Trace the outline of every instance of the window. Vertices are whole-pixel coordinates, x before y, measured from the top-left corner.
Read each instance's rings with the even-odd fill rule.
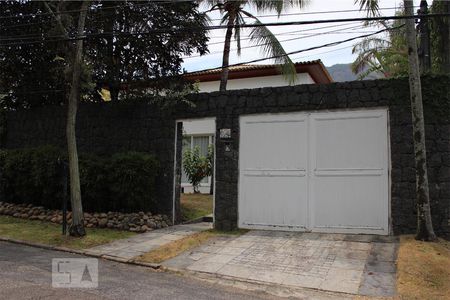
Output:
[[[195,147],[199,147],[201,156],[206,156],[208,153],[208,146],[213,143],[212,142],[212,136],[207,135],[205,136],[184,136],[183,139],[182,152],[184,157],[184,152],[188,149],[194,149]],[[183,167],[182,172],[182,177],[181,182],[184,183],[189,183],[187,176]],[[210,180],[210,178],[205,178],[200,182],[204,184],[209,184]]]

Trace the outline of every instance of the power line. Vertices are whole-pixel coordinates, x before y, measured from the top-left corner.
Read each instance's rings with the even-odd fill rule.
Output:
[[[340,27],[349,25],[349,23],[345,23],[343,24],[335,24],[319,27],[304,29],[285,32],[280,33],[276,33],[276,35],[283,35],[295,33],[300,32],[306,32],[318,30],[323,29]],[[0,41],[9,41],[22,40],[25,38],[29,38],[33,37],[38,38],[42,38],[42,35],[31,34],[29,35],[22,35],[14,37],[10,36],[0,38]],[[215,35],[214,37],[210,37],[210,39],[213,38],[218,38],[222,39],[226,36],[222,35]],[[61,34],[60,36],[47,36],[46,38],[61,38]],[[352,23],[359,23],[357,22],[349,22]],[[35,23],[38,24],[40,23]],[[213,43],[208,43],[211,44]]]
[[[304,49],[294,51],[281,55],[276,55],[268,57],[256,59],[244,62],[239,63],[231,64],[225,67],[232,67],[249,64],[264,61],[270,59],[279,58],[308,51],[314,50],[327,47],[331,47],[337,45],[351,41],[361,38],[365,38],[384,32],[392,30],[399,29],[405,25],[401,25],[391,28],[383,29],[373,33],[368,34],[350,38],[343,40],[312,47]],[[190,72],[192,73],[197,72],[203,72],[226,68],[223,66],[218,67],[214,67],[195,71]]]
[[[26,14],[14,16],[0,16],[0,20],[5,19],[21,18],[32,17],[49,16],[62,14],[73,13],[77,13],[85,11],[92,12],[97,12],[106,10],[130,8],[146,6],[150,5],[169,4],[173,4],[185,2],[196,2],[191,0],[174,0],[172,1],[168,0],[166,1],[150,1],[145,3],[129,5],[118,5],[109,7],[101,6],[97,6],[91,7],[85,10],[78,9],[49,13],[51,12],[42,12]],[[326,14],[354,12],[363,11],[360,9],[348,9],[350,10],[322,11],[307,12],[293,13],[287,13],[263,15],[257,15],[254,17],[260,18],[271,17],[292,16],[303,15]],[[395,10],[399,7],[386,7],[384,8],[378,8],[379,11],[384,10]],[[216,19],[211,19],[211,21],[218,21],[222,18],[218,18]],[[237,0],[226,0],[229,1],[239,1]],[[244,16],[244,18],[250,18],[245,16]],[[416,7],[421,7],[419,6],[413,6]],[[207,11],[203,13],[210,12]]]
[[[293,61],[309,57],[319,55],[335,52],[347,49],[352,48],[355,46],[353,45],[349,45],[351,46],[347,46],[334,49],[328,51],[324,51],[313,54],[300,56],[295,57],[291,58]]]
[[[280,42],[286,42],[315,37],[315,36],[327,34],[331,34],[335,33],[340,30],[344,30],[354,28],[358,28],[364,26],[362,25],[358,26],[353,26],[348,28],[340,29],[333,31],[318,33],[308,34],[310,35],[305,36],[292,38],[281,40],[278,41]],[[188,59],[210,55],[219,54],[224,52],[222,51],[215,51],[202,55],[198,55],[183,57],[180,58],[184,59]],[[268,43],[259,44],[250,46],[246,46],[240,48],[242,49],[246,49],[258,47],[267,45],[272,44],[268,42]],[[234,52],[238,50],[237,48],[236,48],[229,50]],[[250,39],[252,38],[247,38]],[[222,43],[224,42],[219,42]]]
[[[287,53],[283,55],[276,55],[269,57],[261,58],[239,63],[231,64],[226,67],[232,67],[249,64],[264,61],[269,59],[280,58],[282,57],[314,50],[327,47],[331,47],[337,45],[351,41],[361,38],[365,38],[384,32],[399,29],[405,25],[401,25],[391,28],[383,29],[376,32],[347,39],[330,43],[320,45],[304,49],[294,51]],[[222,69],[225,67],[222,66],[218,67],[209,68],[190,72],[188,73],[203,72],[215,70]],[[336,49],[332,51],[339,50]],[[39,92],[38,90],[34,92]]]
[[[350,10],[346,10],[326,11],[319,11],[309,12],[289,13],[281,14],[257,15],[254,17],[260,18],[271,17],[292,16],[306,15],[323,14],[343,13],[350,12],[360,12],[363,10],[359,9],[352,9]],[[378,8],[379,11],[384,10],[397,10],[400,8],[398,7],[387,7],[385,8]],[[221,18],[217,18],[215,19],[211,19],[211,21],[218,21],[222,20]],[[242,18],[250,18],[252,17],[245,16]],[[417,7],[421,7],[419,6],[414,6]]]
[[[341,24],[328,26],[313,28],[297,30],[285,32],[278,33],[274,33],[274,35],[278,36],[287,35],[300,35],[305,33],[303,32],[308,32],[317,30],[340,27],[350,25],[347,23],[345,24]],[[212,38],[219,38],[223,40],[219,42],[208,43],[208,45],[211,45],[223,43],[224,36],[215,37]],[[247,40],[252,39],[249,37],[247,38],[242,38],[241,41],[243,40]],[[354,28],[358,27],[362,27],[361,28],[365,27],[365,25],[358,25]],[[347,29],[351,29],[351,26],[350,28]],[[345,29],[340,29],[343,30]]]
[[[440,13],[436,14],[421,15],[407,16],[397,16],[381,17],[359,18],[332,19],[305,21],[297,21],[274,23],[248,24],[244,24],[237,26],[231,26],[234,28],[252,28],[266,26],[282,26],[305,25],[328,23],[350,22],[359,21],[393,20],[397,20],[414,18],[426,18],[450,16],[450,13]],[[191,32],[196,31],[224,29],[228,28],[228,26],[217,25],[219,26],[209,26],[197,28],[195,27],[185,27],[170,29],[156,29],[145,32],[110,32],[86,34],[80,37],[70,38],[55,40],[44,40],[27,43],[28,44],[62,41],[74,41],[94,37],[125,36],[140,36],[159,33]],[[0,46],[23,45],[26,43],[11,43],[0,45]]]

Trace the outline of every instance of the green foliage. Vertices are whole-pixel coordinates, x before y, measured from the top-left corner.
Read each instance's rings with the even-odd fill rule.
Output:
[[[202,156],[200,153],[200,148],[196,147],[193,149],[188,149],[184,152],[183,161],[183,167],[189,181],[192,185],[195,193],[199,193],[198,188],[202,179],[206,178],[212,174],[213,156],[213,150],[212,146],[209,146],[207,156]]]
[[[1,151],[1,157],[0,161],[2,180],[2,191],[7,202],[19,203],[23,202],[55,208],[53,204],[54,199],[62,196],[60,187],[61,181],[58,177],[58,170],[57,161],[61,153],[55,147],[46,146],[41,148],[31,149]],[[56,205],[59,209],[61,201]],[[35,204],[34,199],[38,200]]]
[[[157,205],[155,195],[156,181],[159,165],[154,156],[146,153],[127,152],[116,154],[110,157],[101,157],[93,155],[81,155],[80,160],[80,175],[83,205],[85,211],[99,212],[116,211],[130,212],[143,210],[148,211],[155,211]],[[20,203],[28,203],[53,209],[60,209],[62,204],[62,182],[61,173],[58,163],[58,158],[65,158],[63,152],[52,146],[15,150],[5,150],[0,152],[0,166],[2,178],[1,188],[5,202]]]
[[[400,26],[404,25],[404,20],[394,20],[392,23],[384,20],[368,24],[369,25],[376,25],[383,29],[389,29],[385,37],[374,36],[366,38],[354,45],[352,52],[358,55],[352,65],[352,70],[355,74],[359,74],[359,78],[362,79],[375,73],[382,74],[384,78],[406,76],[408,73],[408,54],[407,50],[405,28]],[[402,15],[402,12],[397,12],[397,15]]]
[[[116,206],[114,210],[118,211],[122,210],[120,205],[126,203],[127,209],[131,211],[146,210],[150,210],[155,207],[155,182],[158,166],[156,159],[152,155],[136,152],[129,152],[125,153],[120,153],[113,155],[108,166],[110,173],[109,178],[111,197],[114,197]]]
[[[353,53],[358,55],[352,66],[352,71],[362,79],[374,73],[379,73],[388,78],[395,77],[408,76],[408,56],[405,27],[389,30],[387,35],[383,37],[370,37],[366,38],[354,45]],[[436,74],[445,73],[444,57],[448,50],[448,24],[450,18],[429,18],[431,50],[431,58],[432,64],[431,73]],[[389,22],[385,20],[367,23],[365,25],[377,25],[384,29],[396,28],[406,23],[404,20],[396,20]],[[447,11],[448,2],[442,1],[434,1],[431,7],[430,13],[443,13]],[[372,12],[372,7],[376,7],[378,0],[357,0],[354,2],[360,2],[361,8]],[[395,15],[405,15],[402,7]]]
[[[450,17],[441,17],[439,18],[430,18],[429,23],[430,21],[431,33],[430,31],[431,39],[431,47],[432,69],[434,73],[441,74],[450,73],[450,70],[445,70],[446,67],[444,61],[448,59],[449,53],[448,55],[449,48],[448,43],[450,43],[449,36],[449,30]],[[450,4],[446,1],[433,1],[430,13],[444,13],[448,12],[448,7]]]
[[[144,1],[92,1],[88,10],[86,25],[86,34],[105,34],[105,36],[88,38],[84,44],[84,63],[82,71],[82,100],[87,101],[99,101],[98,93],[93,90],[93,82],[100,88],[106,86],[118,92],[121,85],[144,81],[150,81],[168,76],[174,76],[181,73],[182,56],[188,56],[195,52],[202,54],[207,53],[206,16],[198,11],[198,4],[194,1],[185,1],[174,3],[146,0]],[[6,94],[0,103],[5,108],[32,107],[53,104],[64,103],[66,90],[65,77],[72,72],[68,47],[74,44],[66,42],[55,42],[61,35],[54,18],[46,9],[43,1],[19,1],[8,0],[0,2],[0,34],[2,38],[0,50],[0,94]],[[79,1],[46,1],[54,10],[57,5],[60,11],[76,11],[80,9]],[[71,36],[76,29],[77,13],[64,13],[59,15],[64,26]],[[175,33],[146,34],[136,35],[137,32],[148,32],[168,29],[173,28]],[[178,32],[177,27],[189,27],[192,31]],[[126,94],[131,98],[136,90],[127,89]],[[167,88],[172,80],[164,80],[162,88]]]

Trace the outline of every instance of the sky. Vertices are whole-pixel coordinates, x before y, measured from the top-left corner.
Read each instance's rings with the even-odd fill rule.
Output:
[[[317,46],[332,42],[339,41],[369,33],[382,29],[378,27],[364,27],[362,21],[361,22],[332,23],[309,25],[279,26],[273,26],[269,28],[278,38],[286,52],[294,51]],[[359,4],[354,4],[354,0],[310,0],[309,5],[301,9],[288,9],[281,14],[288,14],[297,13],[293,15],[277,17],[272,16],[264,17],[266,15],[272,15],[276,12],[267,12],[259,15],[252,7],[247,10],[255,15],[261,16],[260,20],[265,23],[270,22],[280,22],[350,18],[366,17],[365,12],[359,12]],[[184,59],[183,67],[188,72],[221,66],[225,30],[211,30],[209,34],[210,38],[208,45],[211,54],[200,56],[196,52]],[[291,59],[296,62],[321,59],[325,66],[329,66],[340,63],[352,63],[357,55],[352,54],[352,47],[358,40],[333,46],[291,55]],[[238,57],[234,40],[231,45],[230,64],[244,62],[264,57],[260,47],[244,48],[255,45],[246,40],[251,29],[243,29],[241,33],[241,45],[243,49],[240,57]],[[403,0],[380,0],[381,15],[392,16]],[[219,25],[220,12],[213,12],[208,14],[211,19],[212,25]],[[271,59],[258,63],[263,64],[274,63]],[[207,11],[207,6],[200,6],[200,10]],[[420,0],[414,0],[414,5],[419,5]],[[324,13],[331,11],[348,11],[342,12]],[[427,1],[430,6],[432,1]]]

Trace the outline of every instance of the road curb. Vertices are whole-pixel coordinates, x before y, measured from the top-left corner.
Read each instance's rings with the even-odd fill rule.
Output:
[[[18,244],[27,246],[49,250],[64,252],[103,259],[116,262],[121,263],[140,266],[154,269],[155,270],[161,270],[161,265],[159,264],[143,262],[137,261],[133,259],[126,259],[109,255],[92,253],[91,251],[87,250],[81,250],[66,248],[67,247],[52,246],[44,244],[15,239],[0,237],[0,241]]]
[[[321,299],[338,300],[353,299],[358,295],[341,292],[336,292],[304,287],[298,287],[283,285],[236,277],[205,272],[173,268],[174,267],[167,267],[163,265],[159,268],[163,271],[184,276],[191,276],[199,280],[213,284],[217,284],[254,292],[263,292],[277,297],[286,298],[293,297],[303,299]]]

